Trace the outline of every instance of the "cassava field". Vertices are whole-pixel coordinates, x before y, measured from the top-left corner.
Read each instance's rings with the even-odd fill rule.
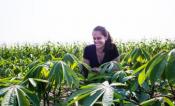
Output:
[[[144,106],[175,106],[175,41],[171,40],[160,41],[158,40],[147,40],[149,41],[129,42],[115,42],[118,48],[120,55],[120,59],[118,62],[114,61],[102,64],[100,67],[101,70],[99,74],[93,73],[88,65],[82,62],[83,49],[88,44],[82,43],[63,44],[50,42],[38,45],[36,44],[27,44],[21,45],[15,44],[12,46],[1,45],[0,50],[0,104],[3,106],[70,106]],[[81,73],[82,67],[85,67],[89,72],[89,76],[85,79]]]

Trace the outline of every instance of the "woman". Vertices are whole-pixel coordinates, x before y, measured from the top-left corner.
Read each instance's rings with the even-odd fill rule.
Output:
[[[98,73],[100,71],[98,67],[102,64],[106,62],[108,62],[114,60],[118,60],[118,58],[119,54],[116,46],[112,42],[112,41],[111,37],[109,33],[106,29],[106,28],[102,26],[98,26],[94,28],[92,34],[94,42],[94,44],[89,45],[84,48],[83,59],[83,61],[87,64],[91,66],[92,70],[93,71]],[[86,78],[88,75],[88,71],[85,69],[83,69],[83,73],[82,73]]]

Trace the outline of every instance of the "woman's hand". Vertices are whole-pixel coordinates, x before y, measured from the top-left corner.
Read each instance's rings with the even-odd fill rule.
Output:
[[[92,71],[97,73],[100,72],[100,68],[96,67],[95,67],[91,69],[93,70]]]

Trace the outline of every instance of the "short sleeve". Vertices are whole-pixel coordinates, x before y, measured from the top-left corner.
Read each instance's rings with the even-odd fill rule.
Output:
[[[88,59],[89,59],[88,52],[88,48],[87,45],[84,49],[83,58]]]
[[[117,58],[119,55],[118,49],[117,48],[115,44],[114,43],[113,50],[113,58]]]

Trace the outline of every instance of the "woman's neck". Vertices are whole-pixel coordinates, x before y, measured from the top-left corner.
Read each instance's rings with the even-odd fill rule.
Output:
[[[102,48],[97,48],[96,51],[99,52],[103,52],[104,48],[105,47],[100,47]]]

